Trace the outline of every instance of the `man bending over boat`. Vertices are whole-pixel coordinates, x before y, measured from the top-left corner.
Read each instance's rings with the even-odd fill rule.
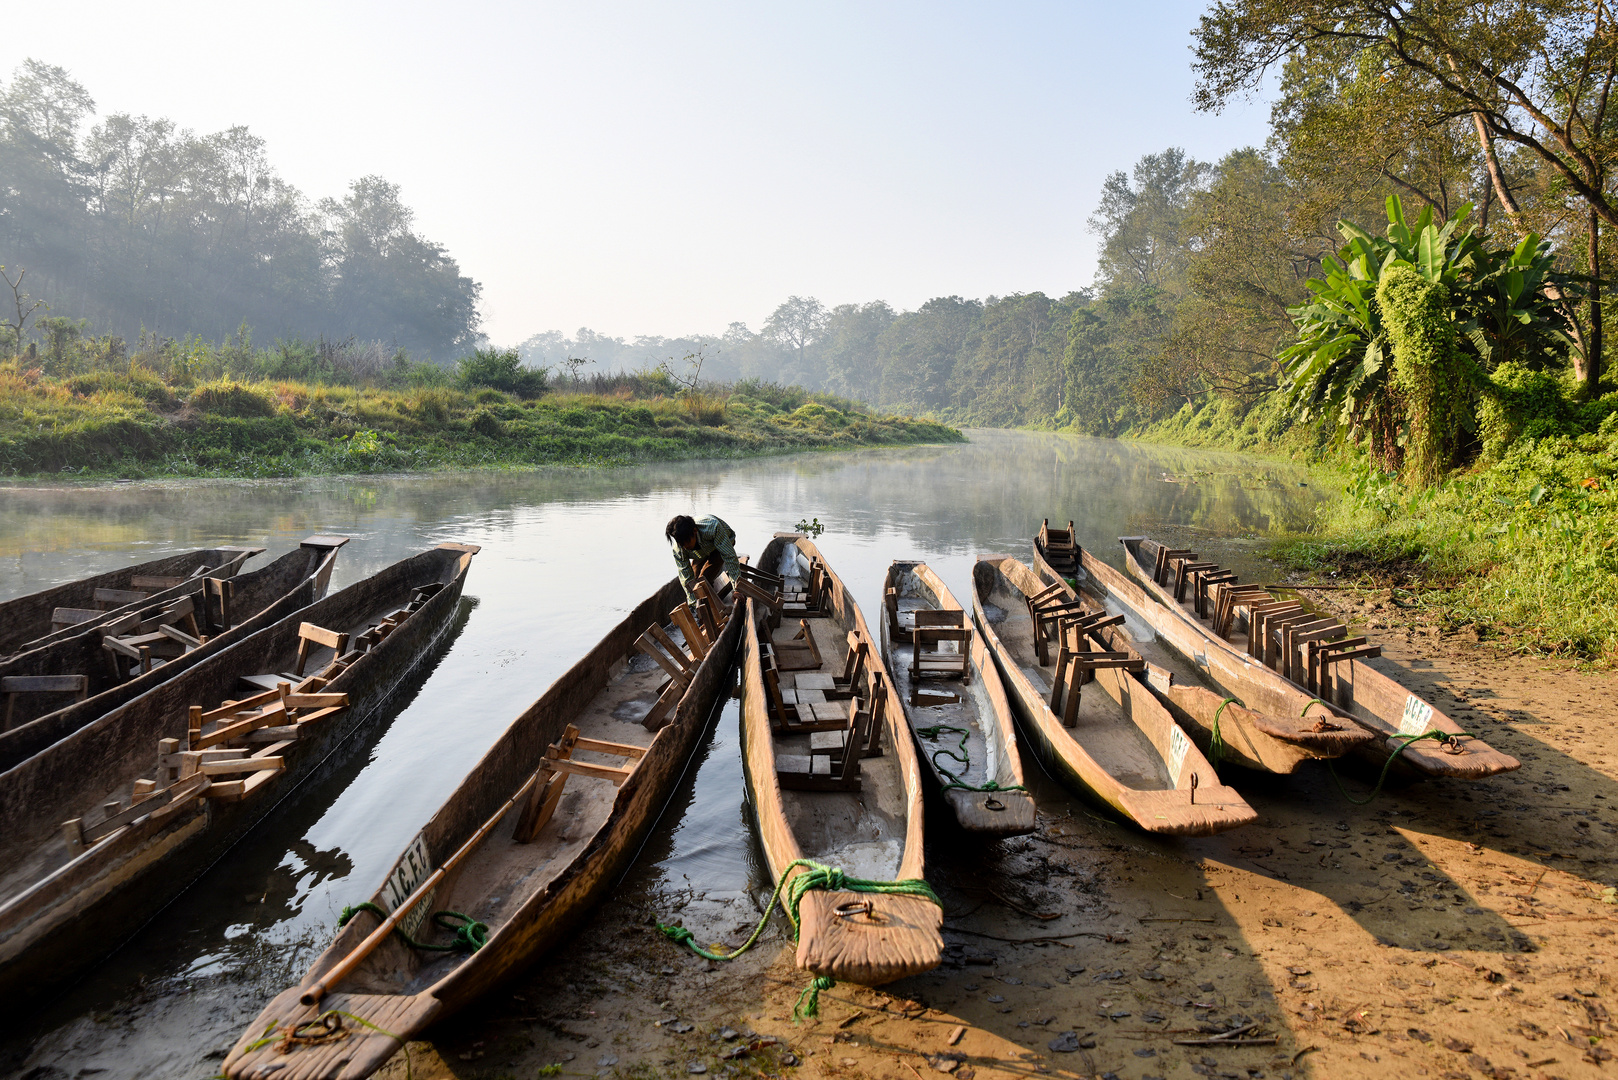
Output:
[[[740,579],[739,561],[735,551],[735,535],[730,526],[717,516],[709,515],[694,519],[687,515],[675,515],[667,524],[664,535],[670,540],[681,583],[689,602],[695,604],[694,585],[699,576],[714,586],[720,571],[724,570],[734,582]]]

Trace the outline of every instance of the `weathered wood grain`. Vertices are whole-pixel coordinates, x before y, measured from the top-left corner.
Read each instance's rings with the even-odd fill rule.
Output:
[[[899,697],[878,655],[866,660],[881,672],[888,699],[883,720],[885,753],[860,762],[866,790],[859,794],[783,791],[776,777],[776,742],[766,707],[757,627],[769,627],[765,609],[748,599],[747,628],[743,635],[742,716],[744,766],[758,833],[773,879],[777,881],[795,859],[838,863],[837,841],[880,838],[883,843],[900,845],[895,868],[883,872],[894,879],[925,878],[924,817],[919,766]],[[942,959],[941,910],[931,903],[901,896],[811,891],[799,911],[803,921],[795,959],[798,967],[837,979],[876,985],[935,967]],[[811,620],[811,627],[830,623],[824,642],[838,646],[835,655],[822,644],[826,668],[842,669],[848,631],[857,631],[866,641],[875,642],[859,609],[839,577],[827,567],[817,579],[821,619]],[[786,554],[796,548],[806,575],[810,560],[826,562],[812,542],[800,533],[777,534],[758,565],[773,574]],[[870,900],[871,914],[843,918],[832,913],[840,904]],[[793,819],[819,821],[818,842],[794,829]],[[878,795],[886,791],[897,805],[881,807]]]
[[[1223,760],[1250,769],[1288,775],[1309,760],[1342,756],[1374,736],[1359,725],[1333,715],[1330,709],[1320,704],[1266,713],[1261,703],[1273,700],[1249,673],[1239,670],[1227,673],[1226,681],[1212,680],[1221,693],[1202,683],[1208,676],[1195,658],[1201,637],[1124,575],[1081,547],[1077,549],[1073,574],[1058,574],[1036,538],[1033,563],[1042,581],[1061,584],[1067,594],[1077,597],[1082,593],[1095,611],[1120,609],[1145,625],[1151,636],[1138,640],[1123,627],[1109,631],[1112,640],[1126,641],[1148,661],[1148,668],[1140,676],[1204,753],[1210,753],[1216,721],[1223,746]]]
[[[1372,731],[1375,737],[1355,750],[1380,766],[1405,740],[1392,738],[1404,728],[1459,733],[1463,730],[1450,718],[1360,658],[1331,665],[1330,685],[1318,697],[1245,652],[1246,634],[1232,629],[1230,641],[1219,636],[1186,604],[1176,601],[1169,589],[1155,581],[1152,564],[1162,547],[1144,537],[1120,538],[1125,548],[1125,566],[1147,593],[1197,635],[1190,656],[1216,685],[1232,685],[1237,678],[1249,680],[1252,697],[1243,699],[1249,706],[1270,715],[1302,715],[1309,704],[1325,699],[1336,713]],[[1429,739],[1414,743],[1399,753],[1400,764],[1427,775],[1478,778],[1518,768],[1521,763],[1476,738],[1463,737],[1443,746]],[[1406,724],[1407,709],[1412,721]]]
[[[1012,703],[1034,749],[1050,771],[1075,791],[1098,799],[1146,831],[1184,835],[1208,835],[1250,822],[1257,816],[1234,789],[1219,785],[1215,771],[1153,695],[1121,668],[1101,668],[1083,690],[1076,726],[1070,729],[1051,710],[1044,686],[1036,686],[1031,677],[1045,678],[1034,651],[1025,599],[1046,587],[1031,569],[1008,555],[980,556],[974,567],[974,619],[995,658]],[[1179,755],[1174,750],[1176,737],[1186,741]]]
[[[315,545],[307,539],[300,547],[260,569],[236,576],[228,582],[236,590],[231,612],[242,621],[227,630],[218,630],[203,644],[136,677],[115,680],[103,655],[102,632],[108,624],[81,626],[42,645],[0,660],[0,676],[83,674],[90,680],[86,699],[66,706],[59,701],[19,702],[13,725],[0,734],[0,774],[54,744],[79,728],[301,608],[320,600],[326,593],[341,543]],[[182,596],[190,597],[197,611],[207,611],[203,581],[199,579],[158,597],[123,615],[137,619],[140,612],[155,612]]]
[[[991,836],[1009,836],[1030,832],[1034,829],[1036,808],[1032,796],[1026,791],[981,792],[942,787],[948,780],[939,773],[938,762],[946,763],[952,773],[963,776],[965,767],[945,755],[934,761],[934,753],[946,747],[954,749],[959,737],[930,741],[917,734],[917,730],[942,724],[969,729],[968,754],[984,768],[970,781],[981,787],[989,779],[1001,787],[1022,787],[1026,781],[1017,747],[1010,701],[980,633],[973,633],[969,651],[971,682],[949,687],[961,700],[942,706],[912,705],[907,671],[912,643],[910,632],[900,625],[901,639],[893,631],[890,617],[881,621],[883,659],[894,678],[923,771],[964,830]],[[925,605],[920,611],[955,611],[964,623],[967,614],[942,580],[924,563],[897,561],[890,565],[884,584],[884,592],[896,605],[903,601]]]
[[[276,807],[289,801],[303,780],[341,760],[335,752],[357,728],[389,716],[393,691],[435,647],[451,625],[475,546],[439,544],[246,637],[79,729],[0,775],[0,1007],[19,1008],[37,1000],[41,989],[70,978],[112,948]],[[283,670],[296,654],[298,617],[327,625],[362,626],[407,599],[413,590],[431,583],[441,588],[382,644],[344,669],[325,689],[349,695],[350,707],[322,722],[300,725],[299,738],[272,750],[284,759],[285,771],[260,773],[243,783],[238,800],[188,799],[158,809],[78,854],[70,850],[59,829],[61,822],[80,817],[91,827],[102,812],[87,812],[113,797],[121,801],[156,768],[159,739],[187,739],[189,705],[235,697],[242,673]]]
[[[64,634],[74,634],[117,617],[134,608],[159,602],[191,587],[188,580],[200,567],[207,567],[211,577],[231,578],[246,560],[264,551],[256,547],[218,547],[191,551],[117,569],[42,590],[29,595],[0,602],[0,657],[37,647]],[[97,590],[131,590],[132,580],[136,577],[177,577],[188,583],[165,590],[154,591],[136,604],[98,612],[95,618],[53,631],[52,618],[55,608],[98,609],[94,599]]]
[[[664,624],[685,597],[673,579],[637,607],[512,723],[425,826],[420,837],[431,866],[440,866],[526,783],[545,760],[546,750],[572,724],[587,733],[574,743],[574,754],[599,753],[632,758],[634,770],[615,788],[611,779],[573,778],[582,808],[569,820],[553,819],[525,844],[514,839],[524,800],[507,812],[482,843],[453,869],[421,905],[469,912],[490,926],[489,942],[475,954],[425,955],[406,948],[394,937],[382,943],[320,1006],[303,1006],[298,998],[371,933],[378,921],[366,914],[342,929],[298,985],[277,997],[245,1031],[223,1065],[229,1077],[253,1077],[269,1066],[275,1076],[359,1078],[371,1074],[397,1050],[400,1040],[376,1036],[347,1041],[351,1054],[296,1048],[283,1055],[274,1044],[247,1051],[268,1027],[289,1025],[350,1001],[389,1019],[376,1024],[403,1039],[464,1007],[551,948],[598,903],[633,858],[686,767],[731,676],[743,620],[739,615],[726,622],[698,665],[669,722],[653,734],[642,727],[635,705],[645,708],[662,674],[648,663],[628,663],[648,626]],[[371,901],[387,908],[385,887]],[[428,922],[416,935],[435,933]],[[424,988],[405,993],[410,982]]]

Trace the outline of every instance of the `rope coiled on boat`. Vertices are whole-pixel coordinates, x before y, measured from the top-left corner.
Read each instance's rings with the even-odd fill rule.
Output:
[[[948,725],[936,725],[931,727],[915,729],[918,736],[935,742],[945,734],[959,734],[958,750],[953,750],[944,745],[931,753],[932,766],[948,781],[942,785],[945,790],[956,789],[979,792],[1026,790],[1024,785],[1000,785],[991,779],[980,786],[968,784],[960,777],[941,764],[938,759],[940,755],[945,755],[961,763],[963,774],[971,767],[967,744],[970,733],[969,729]]]
[[[489,929],[487,925],[459,912],[445,910],[433,913],[431,919],[435,925],[454,934],[454,941],[446,945],[428,944],[414,940],[396,923],[393,929],[410,947],[425,951],[461,951],[476,952],[487,943]],[[342,927],[361,911],[368,911],[385,920],[389,913],[370,901],[353,906],[345,906],[339,917],[338,926]],[[461,920],[459,926],[445,920],[447,919]]]
[[[657,929],[677,945],[683,944],[698,956],[711,961],[731,961],[751,949],[759,940],[778,901],[782,902],[793,928],[793,941],[798,939],[801,927],[799,908],[805,893],[814,890],[917,896],[942,907],[942,903],[925,879],[914,878],[885,881],[850,877],[843,870],[807,859],[797,859],[788,864],[780,876],[758,923],[744,944],[726,953],[715,953],[696,944],[694,934],[686,928],[657,922]],[[794,1019],[818,1016],[818,992],[835,988],[836,982],[828,976],[816,976],[801,994],[793,1010]],[[802,867],[804,872],[793,877],[792,870]]]
[[[1394,740],[1401,740],[1399,745],[1389,756],[1382,769],[1377,782],[1369,796],[1362,800],[1354,798],[1348,794],[1336,772],[1333,759],[1327,759],[1327,768],[1339,792],[1345,800],[1355,805],[1364,806],[1373,801],[1383,788],[1388,774],[1394,762],[1402,752],[1415,742],[1431,739],[1445,745],[1461,737],[1476,738],[1475,734],[1463,731],[1452,733],[1432,729],[1425,732],[1412,735],[1400,733],[1388,737]],[[1301,716],[1307,716],[1308,709],[1317,703],[1330,706],[1324,699],[1314,698],[1305,706]]]

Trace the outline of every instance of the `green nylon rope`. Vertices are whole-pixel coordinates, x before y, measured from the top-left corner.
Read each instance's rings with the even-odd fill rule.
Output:
[[[486,944],[489,927],[462,913],[446,910],[433,913],[431,917],[434,924],[455,935],[455,940],[447,945],[435,945],[416,941],[409,937],[396,922],[393,930],[412,948],[425,951],[457,951],[463,949],[470,952],[476,952]],[[342,927],[361,911],[369,911],[385,920],[390,914],[372,902],[365,902],[358,905],[345,907],[340,915],[338,925]],[[460,919],[460,925],[455,925],[445,919]]]
[[[1377,782],[1370,795],[1363,800],[1354,798],[1347,793],[1335,771],[1333,759],[1327,759],[1328,770],[1340,794],[1351,804],[1363,806],[1373,801],[1383,788],[1388,774],[1395,760],[1404,750],[1417,741],[1432,739],[1442,743],[1458,737],[1476,737],[1473,733],[1465,732],[1448,733],[1437,729],[1413,735],[1400,733],[1389,737],[1402,741],[1385,762]],[[1314,698],[1306,705],[1301,715],[1306,717],[1308,708],[1317,703],[1330,706],[1324,699]]]
[[[755,946],[764,930],[775,905],[785,892],[784,906],[792,924],[794,942],[798,939],[801,924],[798,912],[803,896],[812,889],[919,896],[942,908],[942,903],[925,879],[902,879],[895,881],[881,881],[849,877],[840,869],[806,859],[798,859],[790,863],[783,871],[756,927],[743,945],[727,953],[715,953],[696,945],[693,932],[683,927],[657,923],[657,929],[673,942],[687,946],[693,953],[710,961],[731,961]],[[836,982],[827,976],[817,976],[800,995],[793,1011],[794,1019],[818,1016],[818,992],[835,988]],[[789,879],[792,870],[799,867],[807,868],[805,872]]]
[[[1220,730],[1220,717],[1225,707],[1234,702],[1245,709],[1243,704],[1234,697],[1226,697],[1217,708],[1214,716],[1209,755],[1210,763],[1217,774],[1221,764],[1225,747]]]
[[[970,785],[938,761],[940,754],[960,762],[963,774],[970,768],[970,759],[966,744],[970,734],[969,729],[946,725],[937,725],[915,730],[918,736],[935,742],[946,733],[959,734],[958,749],[953,750],[946,746],[932,752],[931,759],[934,768],[948,780],[943,786],[944,790],[955,789],[983,792],[1026,790],[1024,785],[1000,785],[991,779],[981,786]]]

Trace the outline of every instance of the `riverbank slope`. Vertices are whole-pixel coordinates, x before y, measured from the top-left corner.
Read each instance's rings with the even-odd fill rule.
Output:
[[[72,474],[88,478],[224,477],[245,478],[553,465],[593,466],[863,447],[964,441],[959,431],[934,422],[872,412],[852,402],[815,398],[797,388],[751,386],[752,393],[730,391],[671,395],[556,393],[526,398],[492,387],[422,386],[404,389],[222,380],[181,389],[140,368],[55,379],[13,364],[0,365],[0,475],[26,480]]]

